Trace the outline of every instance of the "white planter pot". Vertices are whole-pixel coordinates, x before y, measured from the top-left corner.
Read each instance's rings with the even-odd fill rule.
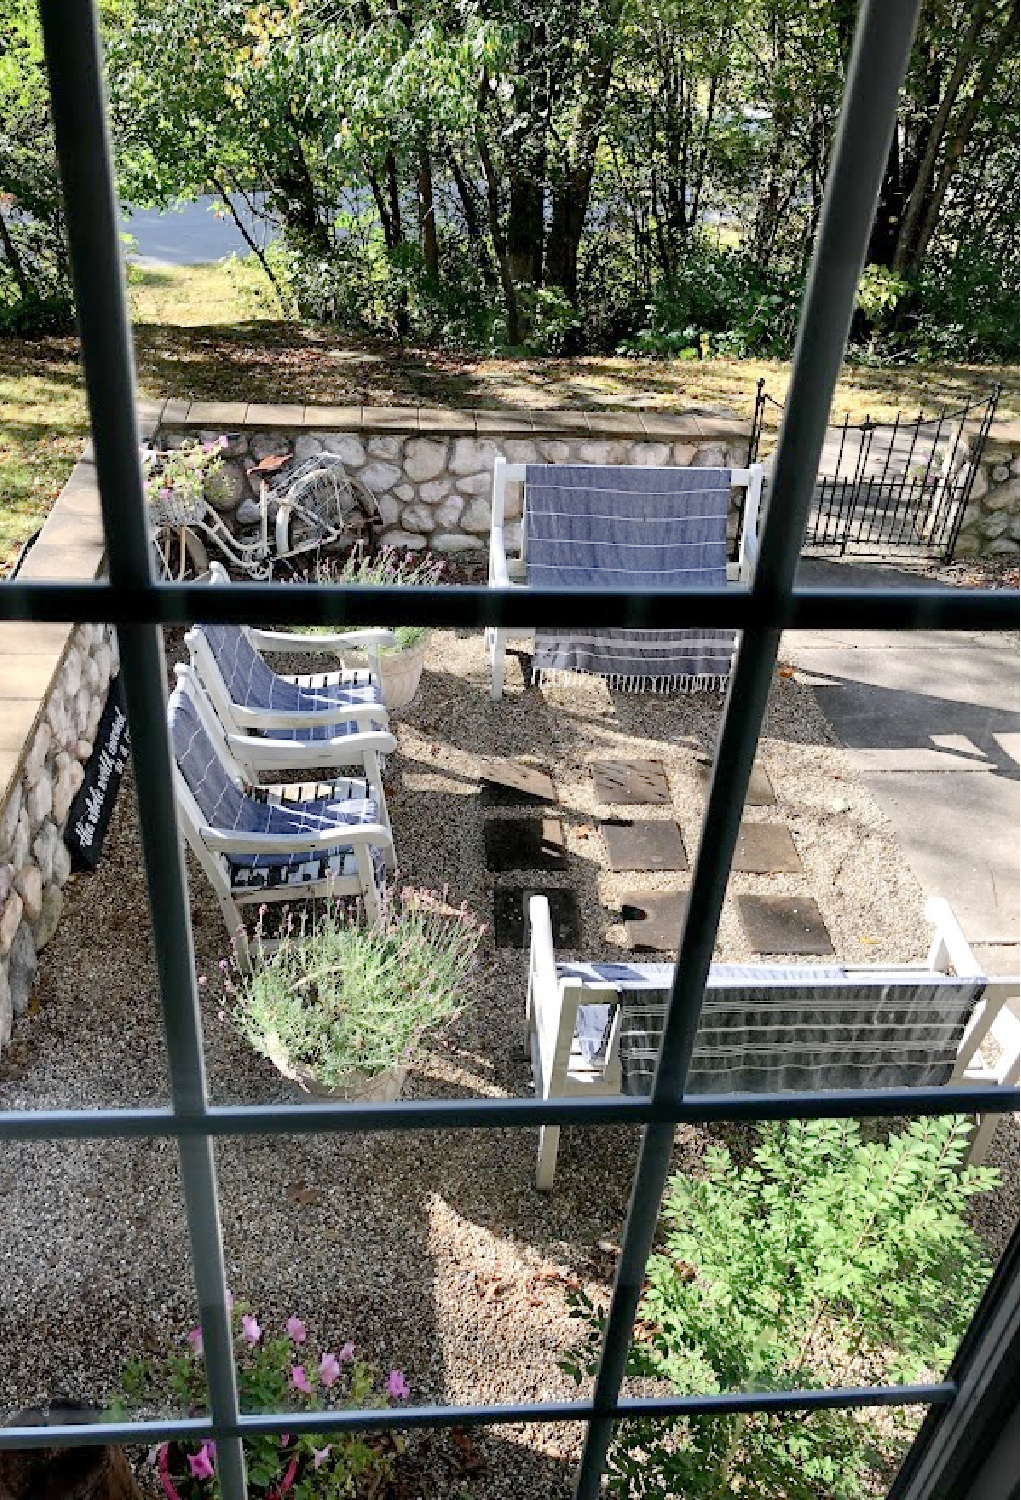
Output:
[[[303,1094],[316,1098],[352,1102],[394,1102],[402,1093],[408,1069],[406,1064],[397,1065],[379,1074],[367,1074],[357,1069],[351,1069],[335,1087],[322,1085],[307,1067],[289,1062],[280,1056],[271,1056],[272,1061],[282,1075],[296,1084]]]
[[[402,650],[380,652],[381,685],[386,706],[390,710],[402,708],[412,701],[418,689],[429,641],[428,635],[416,644]]]

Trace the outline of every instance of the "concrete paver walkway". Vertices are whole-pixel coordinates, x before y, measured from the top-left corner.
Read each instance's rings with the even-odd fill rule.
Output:
[[[907,858],[926,894],[947,896],[987,972],[1012,975],[1021,969],[1021,861],[1019,857],[1019,695],[1017,636],[980,632],[788,632],[781,652],[814,687],[824,713],[896,831]],[[919,583],[918,577],[886,568],[804,560],[799,571],[799,583],[886,587]]]

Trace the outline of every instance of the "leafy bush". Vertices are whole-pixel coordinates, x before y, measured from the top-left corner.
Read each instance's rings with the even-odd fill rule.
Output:
[[[764,1127],[750,1165],[738,1166],[725,1148],[707,1150],[705,1179],[673,1176],[664,1199],[662,1249],[650,1257],[628,1374],[662,1378],[676,1391],[705,1393],[824,1387],[917,1379],[950,1361],[991,1269],[963,1215],[969,1199],[997,1182],[994,1170],[961,1169],[969,1130],[962,1118],[921,1119],[883,1141],[865,1142],[855,1121],[816,1121]],[[633,1422],[619,1429],[610,1456],[611,1491],[621,1496],[718,1500],[722,1494],[828,1500],[856,1500],[869,1493],[868,1470],[883,1463],[882,1438],[851,1412],[820,1412],[779,1421],[757,1414],[688,1421]],[[563,1366],[579,1380],[592,1369],[604,1314],[582,1294],[574,1294],[574,1310],[588,1328],[583,1342]]]
[[[620,352],[702,357],[716,353],[742,357],[758,354],[789,356],[796,329],[802,289],[801,278],[774,268],[767,273],[740,249],[721,247],[698,237],[693,238],[683,271],[661,284],[646,311],[648,325],[620,346]]]

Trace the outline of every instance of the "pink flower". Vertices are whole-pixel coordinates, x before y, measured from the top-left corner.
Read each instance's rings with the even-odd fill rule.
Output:
[[[260,1341],[263,1332],[257,1320],[253,1315],[245,1314],[242,1318],[241,1323],[243,1335],[249,1344],[254,1345]]]
[[[344,1343],[339,1352],[339,1359],[342,1364],[351,1362],[354,1359],[356,1346],[353,1342],[348,1341]]]
[[[285,1325],[286,1332],[291,1340],[296,1344],[301,1344],[305,1342],[307,1337],[307,1332],[305,1324],[296,1315],[292,1315],[287,1321]]]
[[[327,1461],[332,1451],[332,1446],[328,1445],[322,1449],[314,1450],[313,1455],[313,1467],[317,1470]]]
[[[203,1337],[201,1328],[197,1326],[188,1331],[187,1338],[192,1347],[193,1354],[197,1357],[201,1355],[203,1351]]]
[[[291,1376],[291,1383],[295,1389],[306,1395],[311,1395],[311,1386],[306,1372],[304,1366],[300,1365],[296,1365],[292,1367]]]
[[[212,1461],[213,1445],[205,1441],[197,1455],[187,1455],[191,1478],[199,1480],[212,1477],[215,1468]]]
[[[323,1354],[319,1369],[319,1376],[323,1385],[328,1388],[339,1378],[341,1367],[339,1362],[334,1354],[328,1352]]]
[[[402,1400],[407,1398],[410,1393],[410,1389],[405,1380],[402,1372],[396,1369],[392,1369],[387,1380],[387,1392],[393,1399]]]
[[[280,1445],[281,1448],[286,1448],[290,1440],[290,1434],[286,1432],[281,1434]]]

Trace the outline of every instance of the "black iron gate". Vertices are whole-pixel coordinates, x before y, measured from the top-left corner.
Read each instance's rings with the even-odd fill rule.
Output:
[[[844,422],[827,430],[805,536],[805,547],[834,548],[840,552],[883,553],[893,549],[951,558],[1002,387],[996,384],[984,399],[973,401],[953,411],[941,410],[936,417],[906,419],[898,412],[893,422]],[[758,383],[749,461],[757,457],[767,403],[780,406]]]

